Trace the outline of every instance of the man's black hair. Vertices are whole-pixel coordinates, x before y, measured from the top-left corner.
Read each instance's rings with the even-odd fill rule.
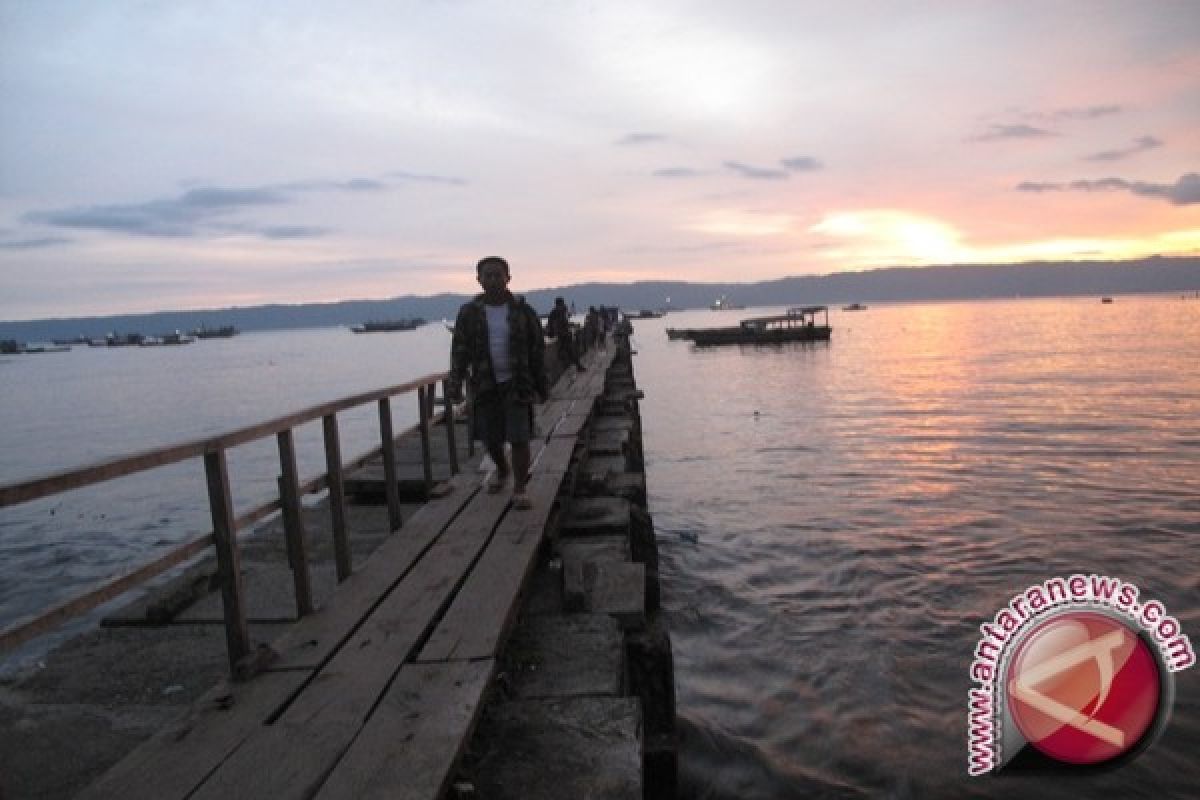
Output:
[[[509,265],[504,258],[496,256],[489,256],[480,260],[477,264],[477,277],[481,275],[483,270],[486,265],[495,263],[503,266],[506,276],[511,277]]]

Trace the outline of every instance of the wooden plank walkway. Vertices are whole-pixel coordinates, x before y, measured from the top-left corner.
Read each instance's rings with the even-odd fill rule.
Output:
[[[448,481],[451,491],[430,500],[337,589],[331,601],[294,625],[272,647],[275,657],[265,672],[248,681],[215,687],[182,721],[163,731],[125,758],[82,794],[83,798],[354,798],[397,797],[430,800],[440,797],[475,723],[515,615],[579,435],[595,407],[616,348],[607,352],[590,352],[587,372],[567,371],[537,412],[530,492],[533,510],[512,511],[508,492],[491,495],[481,490],[479,472],[470,468]]]

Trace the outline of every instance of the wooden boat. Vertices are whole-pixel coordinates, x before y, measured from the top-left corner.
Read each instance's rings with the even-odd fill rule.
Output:
[[[1113,303],[1113,298],[1110,296],[1103,296],[1101,302],[1104,304],[1109,304]]]
[[[388,320],[374,320],[350,327],[353,333],[360,333],[387,332],[412,330],[423,324],[426,320],[419,318]]]
[[[666,328],[666,334],[669,340],[685,340],[690,339],[693,332],[693,329],[686,329]]]
[[[867,309],[866,305],[857,302],[842,307],[842,311],[862,311]]]
[[[737,326],[690,330],[690,338],[697,346],[706,346],[732,344],[774,344],[786,342],[830,340],[832,330],[828,323],[828,308],[824,306],[793,307],[781,315],[745,319]],[[823,315],[822,324],[817,324],[817,314]]]
[[[225,325],[217,328],[211,328],[204,326],[195,329],[191,332],[194,337],[199,339],[222,338],[228,338],[234,336],[239,332],[235,326],[231,325]]]

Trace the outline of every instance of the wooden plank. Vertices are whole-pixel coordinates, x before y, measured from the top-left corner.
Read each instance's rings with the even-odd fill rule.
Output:
[[[212,689],[194,705],[187,715],[163,729],[120,761],[78,795],[79,800],[173,800],[188,797],[203,781],[251,732],[260,728],[309,677],[309,672],[292,671],[260,674],[247,682],[222,684]]]
[[[272,644],[279,656],[269,669],[315,668],[328,661],[336,650],[428,549],[479,492],[479,482],[476,476],[464,472],[450,482],[451,491],[446,495],[430,501],[410,517],[402,533],[387,538],[359,570],[339,586],[334,596],[325,606],[290,629]]]
[[[340,439],[336,415],[330,414],[323,418],[323,433],[329,489],[329,500],[331,516],[331,526],[338,582],[345,581],[352,573],[352,558],[347,535],[344,476],[341,458]]]
[[[452,474],[457,474],[460,470],[458,458],[458,451],[456,441],[456,432],[455,409],[454,405],[449,398],[449,394],[446,389],[446,380],[442,381],[442,394],[444,405],[443,423],[446,430],[447,448]]]
[[[384,474],[384,485],[388,508],[390,529],[395,530],[401,527],[402,522],[396,483],[396,472],[393,427],[389,398],[381,398],[378,403]]]
[[[218,575],[222,595],[228,656],[232,675],[237,676],[240,662],[250,653],[251,646],[242,598],[242,579],[227,464],[224,450],[204,455],[204,460],[218,566]]]
[[[541,452],[538,458],[534,463],[531,471],[533,475],[544,474],[556,474],[560,479],[570,464],[577,443],[577,439],[557,438],[552,439]]]
[[[419,425],[418,426],[420,438],[423,477],[427,491],[433,487],[433,474],[431,454],[430,429],[429,419],[432,395],[428,393],[425,386],[417,389]]]
[[[277,433],[281,470],[279,481],[280,496],[283,507],[284,530],[289,564],[292,571],[297,618],[313,613],[312,591],[305,542],[305,533],[301,513],[296,456],[292,429]]]
[[[582,412],[575,411],[565,416],[554,432],[553,437],[574,439],[578,438],[581,432],[591,418],[592,415],[590,410]]]
[[[527,490],[534,508],[523,512],[510,512],[504,519],[488,547],[418,656],[418,662],[490,658],[496,658],[508,636],[520,605],[519,599],[532,570],[548,519],[553,509],[562,474],[534,475]]]
[[[455,765],[470,738],[495,667],[494,660],[436,665],[408,665],[403,668],[363,730],[316,795],[317,800],[434,800],[442,796]]]
[[[421,638],[431,629],[438,614],[446,607],[460,582],[490,537],[508,502],[506,495],[477,494],[461,515],[327,663],[273,725],[255,732],[217,769],[194,795],[195,800],[225,800],[232,796],[283,798],[306,798],[336,764],[403,663],[409,659]]]

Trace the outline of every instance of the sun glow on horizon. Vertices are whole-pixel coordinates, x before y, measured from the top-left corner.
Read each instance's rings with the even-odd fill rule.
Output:
[[[919,265],[948,264],[1006,263],[1041,260],[1104,259],[1126,259],[1160,255],[1193,255],[1200,252],[1200,228],[1153,233],[1140,237],[1123,236],[1057,237],[1004,243],[972,244],[960,229],[940,219],[895,209],[873,209],[830,213],[807,230],[828,242],[821,250],[822,259],[836,261],[845,266],[862,268],[890,264]]]

